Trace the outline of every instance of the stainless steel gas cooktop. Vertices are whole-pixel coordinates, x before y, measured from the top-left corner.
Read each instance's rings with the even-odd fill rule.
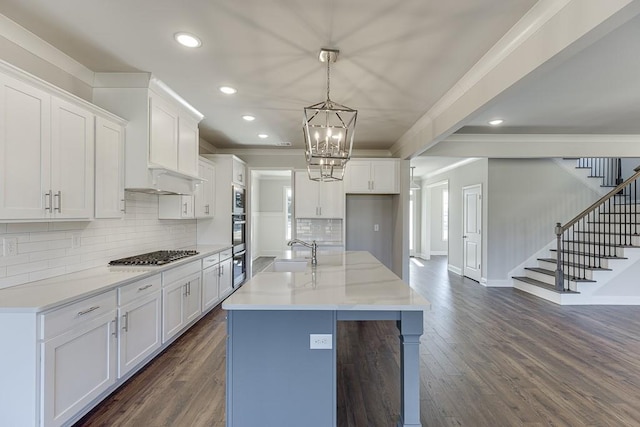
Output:
[[[109,266],[129,266],[152,265],[162,265],[184,258],[198,254],[198,252],[194,250],[159,250],[161,251],[156,251],[115,260],[109,262]]]

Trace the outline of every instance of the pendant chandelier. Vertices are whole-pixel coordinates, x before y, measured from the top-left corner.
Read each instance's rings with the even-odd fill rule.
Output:
[[[358,111],[334,102],[330,99],[330,64],[337,61],[339,50],[322,48],[318,59],[327,64],[327,96],[325,101],[304,108],[304,118],[303,129],[306,147],[305,154],[309,179],[316,181],[335,181],[343,179],[345,165],[351,156],[357,113]]]

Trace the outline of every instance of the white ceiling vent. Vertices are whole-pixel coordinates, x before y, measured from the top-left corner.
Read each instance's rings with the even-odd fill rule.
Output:
[[[283,141],[276,143],[276,146],[287,147],[289,147],[293,144],[290,142],[286,141]]]

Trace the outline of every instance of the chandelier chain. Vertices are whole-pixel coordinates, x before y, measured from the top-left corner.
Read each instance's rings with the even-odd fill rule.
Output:
[[[330,99],[329,92],[330,94],[330,62],[331,64],[330,56],[328,56],[327,59],[327,101],[331,100]]]

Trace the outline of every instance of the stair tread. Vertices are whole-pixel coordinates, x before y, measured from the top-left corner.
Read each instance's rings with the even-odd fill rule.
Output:
[[[532,285],[537,286],[556,293],[565,294],[563,293],[579,294],[579,292],[571,291],[560,291],[556,290],[554,286],[544,282],[533,279],[523,276],[513,276],[512,278]]]
[[[611,225],[630,225],[635,226],[640,225],[640,222],[630,222],[610,221],[605,222],[591,221],[587,221],[588,224],[592,224]]]
[[[599,242],[595,242],[580,240],[566,240],[563,242],[568,243],[582,244],[593,245],[611,247],[629,248],[633,248],[635,247],[640,248],[640,246],[634,245],[628,245],[613,243]]]
[[[528,270],[554,277],[555,277],[555,273],[554,271],[538,267],[526,267],[525,270]],[[595,283],[596,281],[588,279],[579,278],[572,276],[570,276],[566,278],[570,281],[577,282],[588,282]]]
[[[609,268],[599,267],[585,266],[579,265],[575,263],[571,263],[563,262],[563,265],[571,267],[578,267],[583,268],[589,270],[596,270],[611,271],[613,270]],[[550,262],[554,263],[554,264],[558,261],[554,258],[538,258],[539,261]]]
[[[627,257],[611,256],[599,255],[591,253],[585,252],[579,252],[567,250],[563,250],[562,252],[564,253],[581,255],[590,256],[595,258],[610,259],[628,259]],[[550,249],[551,252],[557,252],[557,249]]]

